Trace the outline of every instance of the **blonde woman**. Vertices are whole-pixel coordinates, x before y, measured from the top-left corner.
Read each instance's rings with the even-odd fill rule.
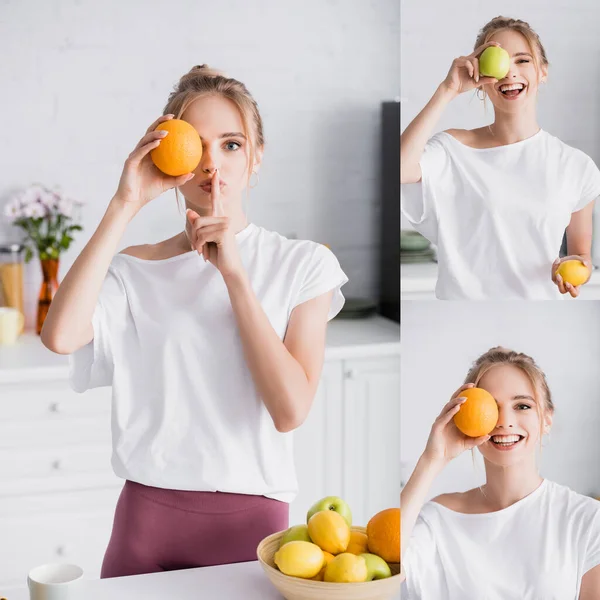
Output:
[[[553,299],[567,293],[575,298],[581,290],[554,275],[561,260],[577,258],[591,268],[592,216],[594,199],[600,195],[600,172],[591,158],[540,128],[537,120],[536,107],[539,87],[546,82],[548,75],[548,58],[538,35],[523,21],[498,16],[484,26],[477,37],[474,53],[454,60],[448,74],[426,106],[404,131],[401,138],[401,178],[402,186],[402,212],[414,227],[438,246],[438,276],[435,295],[441,299]],[[474,130],[451,129],[431,136],[447,105],[459,95],[476,89],[480,99],[490,99],[494,109],[494,123]],[[479,58],[484,49],[494,45],[502,47],[510,56],[510,70],[501,81],[479,74]],[[558,258],[565,229],[569,257]]]
[[[113,469],[126,481],[117,506],[112,534],[102,568],[102,578],[253,560],[260,538],[288,526],[288,506],[297,492],[291,433],[307,416],[316,391],[323,362],[327,321],[340,310],[344,302],[340,289],[347,279],[334,255],[324,246],[310,241],[290,240],[247,221],[241,198],[260,167],[264,148],[263,127],[257,104],[243,84],[202,65],[184,75],[169,98],[162,117],[153,123],[126,161],[119,185],[99,226],[61,284],[42,331],[42,343],[55,352],[71,355],[71,384],[79,392],[98,386],[112,386]],[[186,224],[176,236],[158,243],[131,247],[114,254],[127,226],[143,206],[173,186],[182,193],[187,209]],[[153,164],[149,154],[166,136],[155,126],[175,116],[193,124],[203,143],[202,160],[193,173],[176,178],[165,176]]]
[[[542,436],[551,431],[554,406],[544,373],[529,356],[502,348],[493,348],[477,360],[462,385],[443,409],[433,425],[426,447],[401,495],[402,517],[402,562],[406,600],[597,600],[600,587],[600,503],[540,476],[536,462]],[[443,494],[424,504],[432,482],[448,463],[465,451],[476,447],[484,458],[486,484],[466,492]],[[498,424],[488,437],[468,438],[458,430],[452,419],[465,400],[460,393],[473,385],[485,389],[495,398],[499,411]]]

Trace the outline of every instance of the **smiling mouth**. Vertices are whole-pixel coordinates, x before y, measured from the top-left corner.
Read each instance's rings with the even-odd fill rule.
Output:
[[[516,446],[523,440],[524,440],[524,436],[516,434],[509,435],[495,435],[491,437],[490,441],[495,447],[505,449],[512,448]]]
[[[520,84],[506,84],[499,86],[498,91],[504,96],[508,98],[515,98],[519,96],[526,88],[525,84],[518,83]]]

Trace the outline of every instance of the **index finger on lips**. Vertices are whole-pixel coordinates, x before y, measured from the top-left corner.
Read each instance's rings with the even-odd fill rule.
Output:
[[[216,168],[212,178],[211,187],[211,192],[212,216],[221,216],[220,211],[220,180],[218,170]]]
[[[166,114],[168,115],[163,115],[161,116],[152,123],[147,130],[146,133],[149,133],[155,130],[155,129],[160,123],[174,118],[176,116],[173,114]]]

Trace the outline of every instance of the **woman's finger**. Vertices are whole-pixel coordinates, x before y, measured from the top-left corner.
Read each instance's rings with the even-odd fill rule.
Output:
[[[579,297],[578,296],[580,292],[580,286],[574,286],[570,283],[566,283],[566,286],[567,290],[573,298]]]
[[[168,115],[163,115],[161,116],[152,123],[148,128],[146,132],[147,133],[149,133],[155,130],[156,128],[160,123],[174,118],[176,116],[173,114],[166,114]]]
[[[216,168],[212,178],[211,187],[211,195],[210,193],[212,208],[212,212],[213,216],[223,216],[220,197],[220,178],[218,170]]]
[[[470,57],[476,57],[478,58],[481,53],[487,48],[491,46],[500,46],[499,42],[491,41],[480,46],[473,51],[469,56]]]
[[[561,260],[562,259],[558,258],[553,262],[551,269],[552,280],[556,283],[557,279],[557,275],[556,272],[560,264]]]
[[[151,132],[144,135],[140,140],[134,149],[134,151],[152,141],[157,140],[161,140],[168,136],[168,132],[163,130],[156,130]]]
[[[557,274],[556,277],[556,283],[558,287],[561,294],[565,294],[567,292],[564,281],[563,280],[561,276],[562,275]]]
[[[461,406],[466,402],[466,398],[457,398],[455,403],[443,414],[436,420],[438,425],[441,427],[445,427],[453,418],[460,410]]]
[[[467,389],[474,387],[475,387],[475,383],[467,383],[462,385],[452,394],[451,399],[457,397],[462,392]]]
[[[215,242],[220,241],[222,235],[227,229],[227,225],[214,225],[196,230],[196,234],[195,241],[196,245],[203,245],[209,242]]]
[[[479,66],[479,62],[477,58],[473,57],[474,58],[470,58],[470,62],[472,63],[474,71],[474,81],[478,83],[480,79]]]
[[[481,76],[480,74],[479,81],[479,86],[480,88],[485,85],[493,85],[497,83],[498,79],[491,77]]]
[[[491,435],[487,435],[475,438],[471,438],[467,437],[465,444],[466,449],[472,449],[481,445],[491,439]]]
[[[139,165],[142,159],[154,149],[160,145],[160,140],[154,140],[138,148],[131,153],[128,158],[126,162],[129,162],[130,165],[135,166]]]

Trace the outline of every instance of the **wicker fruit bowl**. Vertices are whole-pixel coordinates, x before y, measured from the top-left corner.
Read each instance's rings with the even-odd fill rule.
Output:
[[[400,564],[389,564],[393,577],[361,583],[334,583],[317,581],[288,576],[282,573],[276,568],[273,560],[275,553],[279,548],[279,544],[284,530],[264,538],[258,546],[257,551],[258,560],[270,581],[287,600],[391,600],[399,596],[400,590]],[[366,533],[366,528],[354,526],[350,530]]]

